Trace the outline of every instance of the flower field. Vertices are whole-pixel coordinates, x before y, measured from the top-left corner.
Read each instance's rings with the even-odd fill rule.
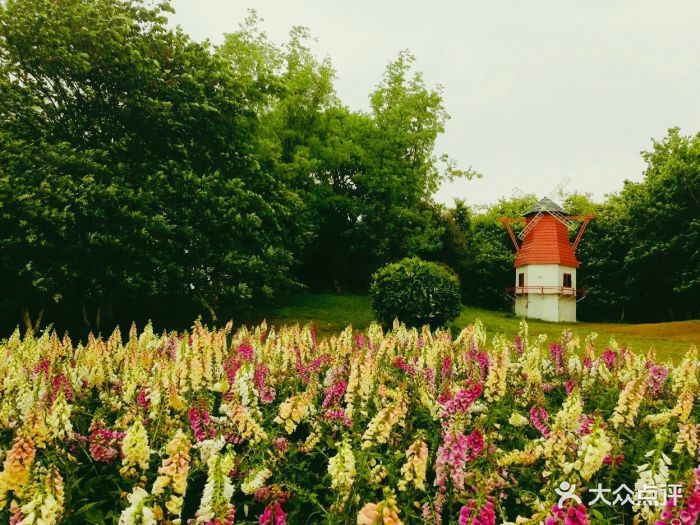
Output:
[[[18,525],[67,523],[172,524],[314,524],[453,524],[542,523],[550,524],[696,523],[700,514],[700,470],[698,466],[698,360],[695,348],[676,366],[618,347],[614,341],[598,345],[594,334],[582,341],[566,331],[557,342],[530,336],[524,323],[518,338],[488,340],[479,321],[455,336],[446,331],[415,330],[398,325],[388,332],[375,325],[359,335],[350,329],[318,342],[311,327],[212,329],[197,324],[186,334],[155,334],[150,327],[79,344],[49,333],[21,338],[18,332],[0,344],[0,522]]]

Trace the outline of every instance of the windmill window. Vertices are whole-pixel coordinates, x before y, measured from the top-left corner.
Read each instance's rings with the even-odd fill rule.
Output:
[[[563,287],[567,288],[571,288],[572,286],[572,275],[569,273],[564,273],[563,276]]]
[[[519,273],[518,276],[518,285],[519,287],[523,287],[525,284],[525,282],[524,273]]]

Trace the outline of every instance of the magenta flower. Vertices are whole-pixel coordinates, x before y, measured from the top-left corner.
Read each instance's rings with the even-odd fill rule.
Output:
[[[408,376],[415,376],[415,368],[408,363],[402,358],[399,357],[394,360],[394,366],[405,372]]]
[[[459,525],[495,525],[496,521],[495,507],[492,501],[488,501],[479,509],[477,509],[475,501],[471,498],[466,504],[460,508]]]
[[[695,477],[695,483],[692,491],[685,499],[685,504],[683,508],[678,508],[674,503],[674,498],[667,499],[666,505],[655,525],[663,525],[680,523],[684,525],[697,524],[700,520],[700,467],[694,471]]]
[[[345,393],[347,386],[347,381],[343,380],[337,380],[329,387],[325,391],[325,396],[324,400],[322,404],[322,408],[327,408],[336,404],[340,402],[342,398]]]
[[[549,347],[550,357],[555,366],[557,373],[561,374],[565,371],[564,356],[564,347],[560,344],[556,343],[552,343]]]
[[[457,413],[466,413],[471,406],[480,396],[483,389],[481,384],[475,384],[469,388],[461,389],[457,394],[441,403],[443,407],[441,415],[444,419]]]
[[[556,505],[552,507],[550,515],[544,521],[545,525],[588,525],[589,521],[587,515],[587,510],[584,504],[572,505],[564,509]]]
[[[651,387],[654,397],[658,397],[662,394],[666,382],[669,375],[669,371],[667,367],[660,365],[652,365],[649,370],[648,385]]]
[[[121,455],[121,441],[124,437],[125,433],[104,428],[102,423],[98,423],[95,428],[91,431],[88,439],[89,443],[90,454],[94,461],[107,463],[111,463],[118,459]]]
[[[550,431],[546,424],[548,418],[548,414],[546,410],[542,407],[537,407],[533,406],[530,411],[530,418],[533,425],[543,436],[543,437],[548,438],[550,434]]]
[[[464,490],[466,464],[472,461],[483,452],[484,444],[482,433],[477,429],[468,436],[450,431],[443,432],[443,445],[439,447],[436,462],[436,475],[435,484],[443,493],[447,488],[447,482],[451,481],[455,489],[459,491]]]
[[[259,519],[260,525],[286,525],[286,514],[281,507],[280,502],[275,502],[274,504],[267,506],[265,510]]]
[[[253,346],[248,343],[241,343],[237,350],[238,353],[244,361],[253,361],[254,351]]]
[[[601,354],[601,360],[604,362],[608,369],[612,370],[616,366],[617,360],[617,355],[612,349],[608,348]]]
[[[199,408],[195,407],[191,407],[188,413],[188,416],[193,433],[197,442],[201,442],[215,434],[216,432],[215,428],[208,426],[211,424],[211,420],[207,411],[204,407]]]

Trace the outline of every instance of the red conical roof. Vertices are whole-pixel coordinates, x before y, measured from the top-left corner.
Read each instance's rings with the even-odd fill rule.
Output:
[[[568,234],[568,229],[562,222],[547,212],[543,212],[535,226],[526,234],[521,247],[516,256],[514,267],[519,267],[531,264],[558,264],[578,268],[579,263],[575,256]],[[527,223],[533,220],[537,215],[526,217]]]

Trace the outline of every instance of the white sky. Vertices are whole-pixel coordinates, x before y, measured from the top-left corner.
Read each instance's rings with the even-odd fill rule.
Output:
[[[177,15],[172,19],[195,39],[221,43],[224,33],[235,31],[249,8],[255,8],[264,20],[263,29],[276,44],[284,42],[292,25],[307,25],[316,39],[313,49],[320,56],[330,56],[337,73],[336,89],[342,101],[352,109],[368,109],[368,96],[380,79],[385,66],[405,47],[412,51],[428,85],[443,84],[446,110],[452,117],[438,142],[437,153],[448,153],[463,167],[471,166],[485,176],[481,180],[459,181],[443,186],[435,197],[445,203],[459,197],[472,204],[493,202],[500,196],[510,196],[512,186],[544,196],[566,175],[572,179],[566,190],[590,192],[598,199],[621,188],[624,179],[640,180],[644,165],[639,152],[651,147],[651,138],[662,139],[668,127],[679,126],[685,135],[700,131],[700,0],[596,0],[584,2],[569,0],[427,1],[373,0],[172,0]]]

